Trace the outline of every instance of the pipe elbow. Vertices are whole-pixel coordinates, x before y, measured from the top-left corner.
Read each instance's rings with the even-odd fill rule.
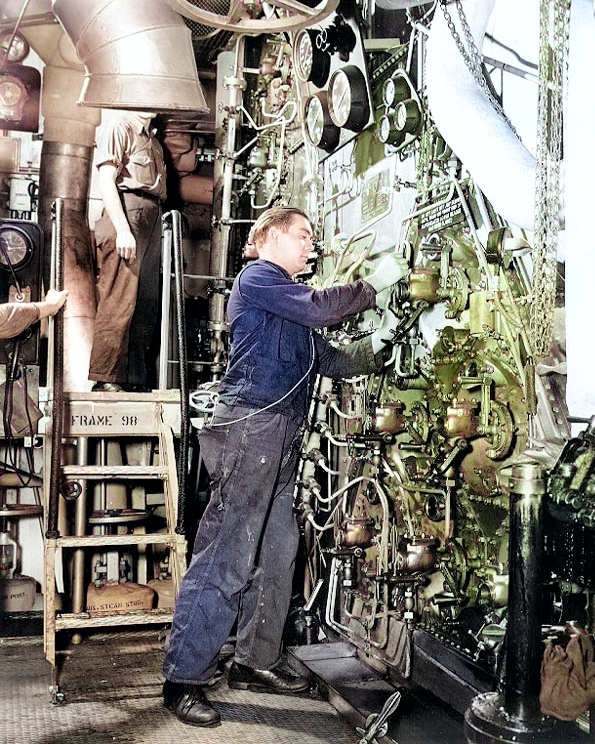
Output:
[[[85,66],[85,79],[78,104],[100,108],[114,108],[147,111],[178,111],[209,112],[206,100],[198,78],[190,30],[177,12],[160,0],[53,0],[54,13],[73,42],[78,56]]]

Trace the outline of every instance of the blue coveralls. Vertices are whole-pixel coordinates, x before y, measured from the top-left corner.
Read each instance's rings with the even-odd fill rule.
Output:
[[[295,282],[280,266],[260,259],[248,265],[235,280],[227,308],[231,337],[229,366],[220,386],[220,397],[212,426],[200,432],[201,452],[211,479],[211,497],[199,526],[192,559],[182,583],[164,663],[164,676],[173,682],[204,683],[214,674],[219,652],[237,620],[236,662],[262,670],[273,667],[280,659],[283,628],[289,606],[299,534],[293,510],[293,491],[311,384],[318,373],[334,378],[378,371],[382,358],[374,356],[369,338],[337,349],[311,329],[335,325],[349,316],[375,306],[375,291],[364,280],[319,291]]]

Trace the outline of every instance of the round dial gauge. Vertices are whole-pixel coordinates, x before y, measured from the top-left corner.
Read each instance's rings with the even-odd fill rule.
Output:
[[[406,99],[397,105],[394,118],[396,128],[400,131],[407,133],[414,133],[418,130],[421,119],[421,114],[418,103],[413,99]]]
[[[391,128],[391,124],[390,119],[387,115],[383,115],[380,119],[378,123],[376,131],[378,140],[383,143],[387,143],[390,135]]]
[[[384,81],[382,89],[382,98],[384,103],[388,106],[392,106],[394,102],[395,98],[395,82],[393,78],[389,78]]]
[[[328,151],[332,151],[339,144],[340,136],[340,130],[331,120],[328,108],[328,104],[326,94],[322,93],[311,95],[307,100],[305,106],[305,126],[306,134],[311,143],[316,146]]]
[[[368,121],[369,115],[368,99],[365,76],[361,70],[355,65],[347,65],[332,74],[329,84],[329,110],[332,121],[337,127],[344,127],[353,131],[359,131],[364,128]]]
[[[319,88],[324,86],[327,81],[330,69],[331,58],[329,54],[321,50],[315,42],[319,32],[308,29],[303,29],[296,36],[294,45],[293,62],[296,75],[301,82],[311,82]]]
[[[411,93],[407,80],[401,75],[394,75],[396,76],[386,79],[383,84],[382,93],[383,103],[390,107],[394,107],[398,102],[410,97]]]
[[[32,245],[30,240],[26,234],[20,230],[14,227],[2,228],[0,225],[0,268],[8,269],[12,267],[14,269],[24,266],[30,260],[32,253]]]
[[[13,108],[19,105],[24,97],[24,88],[17,83],[16,79],[10,78],[3,79],[5,80],[0,79],[0,104],[9,108]]]
[[[394,128],[391,116],[387,115],[383,115],[378,122],[376,129],[376,136],[379,141],[384,144],[399,145],[403,142],[405,134]]]

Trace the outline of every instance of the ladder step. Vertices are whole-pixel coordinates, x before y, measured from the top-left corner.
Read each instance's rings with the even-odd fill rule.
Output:
[[[44,648],[46,657],[52,666],[54,689],[58,689],[58,675],[56,661],[56,633],[63,630],[155,624],[167,625],[173,622],[173,608],[141,609],[142,602],[109,604],[100,612],[93,610],[93,602],[88,603],[91,612],[61,613],[56,606],[56,587],[60,583],[65,561],[61,551],[70,549],[74,551],[73,572],[74,589],[82,589],[87,576],[90,560],[95,553],[114,554],[119,551],[139,552],[139,581],[149,573],[150,562],[158,559],[161,552],[168,552],[172,584],[176,593],[186,566],[186,538],[176,531],[177,516],[178,478],[174,437],[181,434],[180,391],[160,391],[150,394],[114,394],[90,393],[81,395],[65,393],[63,403],[63,425],[58,432],[53,431],[54,421],[52,392],[48,389],[47,414],[38,425],[39,432],[45,435],[44,460],[45,485],[55,484],[50,475],[58,476],[56,480],[101,482],[124,480],[134,485],[134,481],[160,480],[163,492],[166,532],[132,532],[132,528],[153,515],[148,499],[144,499],[144,508],[96,509],[89,514],[82,499],[74,506],[75,518],[81,517],[85,524],[77,527],[78,533],[95,530],[105,532],[112,530],[119,534],[78,534],[53,537],[57,524],[46,534],[44,544]],[[97,437],[110,440],[121,438],[148,439],[151,448],[158,446],[158,465],[66,465],[53,463],[53,449],[46,444],[53,441],[56,434],[62,438],[77,437]],[[118,574],[119,562],[108,555],[106,562],[106,574]],[[50,487],[47,495],[49,503],[59,495]],[[150,551],[150,545],[161,545],[164,551]],[[121,534],[123,529],[130,529],[131,533]]]
[[[124,391],[113,392],[99,391],[82,392],[78,391],[64,391],[64,401],[71,404],[76,404],[90,402],[98,402],[117,403],[123,401],[130,403],[143,403],[147,404],[161,403],[165,404],[172,403],[179,403],[180,399],[180,389],[169,389],[165,390],[154,390],[142,393],[132,393]],[[50,391],[47,392],[49,397]]]
[[[70,465],[62,467],[62,472],[66,478],[90,479],[94,478],[145,479],[155,478],[166,479],[169,475],[169,471],[167,467],[161,466],[126,466],[122,465],[112,466],[90,465]]]
[[[56,538],[52,541],[58,547],[76,548],[85,547],[142,545],[153,544],[162,544],[168,546],[173,546],[185,538],[177,533],[152,533],[148,534],[128,534],[106,535],[64,536]]]
[[[68,629],[145,624],[158,623],[170,623],[174,617],[171,609],[157,609],[155,610],[131,611],[119,614],[91,615],[85,612],[81,613],[66,613],[56,615],[55,622],[56,631]]]
[[[107,438],[156,436],[162,424],[179,436],[181,429],[181,410],[179,389],[149,393],[64,393],[64,415],[62,436],[67,437],[102,437]],[[46,416],[41,419],[38,425],[38,432],[43,435],[49,433],[45,430],[51,427],[51,416]],[[51,402],[51,391],[45,389],[47,397],[45,402]]]

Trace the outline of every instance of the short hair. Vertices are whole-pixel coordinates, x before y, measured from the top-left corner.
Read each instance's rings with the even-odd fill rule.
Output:
[[[268,209],[261,213],[253,225],[248,236],[247,245],[256,248],[263,244],[267,237],[269,231],[272,227],[276,227],[286,233],[296,216],[301,216],[307,219],[311,223],[310,219],[306,212],[296,207],[286,206],[276,206]]]

